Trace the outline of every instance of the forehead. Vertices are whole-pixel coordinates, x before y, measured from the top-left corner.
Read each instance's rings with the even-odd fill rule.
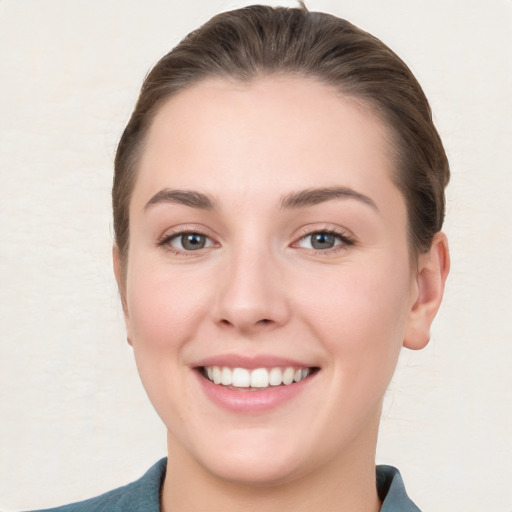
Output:
[[[380,184],[391,185],[392,165],[390,137],[385,126],[371,110],[359,100],[341,94],[333,88],[308,78],[282,75],[265,77],[246,82],[223,79],[206,80],[175,95],[162,105],[152,122],[141,159],[137,187],[146,197],[164,186],[191,188],[204,187],[213,193],[226,193],[230,191],[239,196],[248,191],[271,190],[286,192],[285,188],[301,188],[340,185],[361,189],[366,193]]]

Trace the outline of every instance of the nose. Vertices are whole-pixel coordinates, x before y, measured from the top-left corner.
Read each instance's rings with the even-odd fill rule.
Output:
[[[267,331],[283,325],[290,319],[290,306],[282,273],[279,267],[269,254],[269,251],[245,251],[234,254],[222,275],[214,309],[215,321],[224,328],[231,328],[247,335],[254,334],[261,331]]]

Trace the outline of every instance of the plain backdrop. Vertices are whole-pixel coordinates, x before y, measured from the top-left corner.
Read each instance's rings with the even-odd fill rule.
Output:
[[[112,164],[116,144],[136,99],[143,78],[152,65],[185,35],[219,11],[245,4],[213,0],[0,0],[0,509],[5,511],[50,506],[87,498],[138,478],[151,464],[166,453],[164,427],[152,409],[139,382],[124,328],[111,266],[112,237],[110,203]],[[512,122],[512,0],[308,0],[309,10],[322,10],[341,16],[380,37],[408,63],[425,89],[451,161],[452,179],[449,187],[446,230],[452,249],[452,268],[443,305],[434,327],[430,345],[422,352],[405,351],[386,398],[377,460],[400,467],[409,493],[424,512],[512,512],[512,373],[511,168]]]

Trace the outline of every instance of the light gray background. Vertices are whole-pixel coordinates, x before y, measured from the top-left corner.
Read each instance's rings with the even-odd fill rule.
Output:
[[[0,510],[49,506],[89,497],[136,478],[165,453],[165,429],[145,398],[125,335],[110,260],[112,238],[109,196],[115,146],[137,96],[142,79],[150,67],[184,35],[220,10],[244,4],[217,0],[0,0]],[[511,241],[512,47],[512,2],[508,0],[308,0],[309,10],[324,10],[346,18],[385,40],[411,67],[426,90],[451,161],[453,175],[448,194],[447,231],[451,243],[453,267],[430,347],[419,353],[405,351],[387,397],[377,460],[400,467],[410,494],[425,512],[511,512],[512,448],[512,300]]]

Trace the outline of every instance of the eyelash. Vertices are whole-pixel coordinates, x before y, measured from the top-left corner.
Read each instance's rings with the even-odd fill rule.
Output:
[[[181,250],[171,245],[172,241],[181,237],[188,234],[198,235],[203,237],[212,242],[213,247],[215,244],[211,237],[200,231],[196,229],[184,229],[177,232],[165,235],[157,241],[157,246],[161,247],[165,250],[177,255],[190,256],[194,256],[194,253],[200,253],[203,248],[195,250]]]
[[[291,245],[291,247],[297,247],[300,242],[308,238],[318,234],[331,235],[337,238],[340,242],[331,248],[323,249],[316,249],[312,248],[307,250],[312,251],[314,255],[318,255],[323,256],[346,249],[348,247],[355,245],[354,239],[344,231],[330,228],[314,230],[309,230],[300,235]],[[157,246],[162,248],[177,255],[192,256],[196,253],[200,253],[204,249],[209,247],[202,248],[195,250],[181,250],[171,245],[171,241],[188,234],[198,235],[207,238],[211,243],[210,247],[217,245],[212,238],[200,231],[195,229],[186,229],[171,234],[167,234],[157,241]]]
[[[345,250],[349,247],[355,245],[355,239],[345,231],[331,228],[324,228],[311,231],[310,229],[303,234],[291,246],[297,246],[301,241],[318,234],[329,235],[336,237],[340,242],[331,248],[321,250],[312,248],[307,250],[311,251],[314,255],[323,256]]]

